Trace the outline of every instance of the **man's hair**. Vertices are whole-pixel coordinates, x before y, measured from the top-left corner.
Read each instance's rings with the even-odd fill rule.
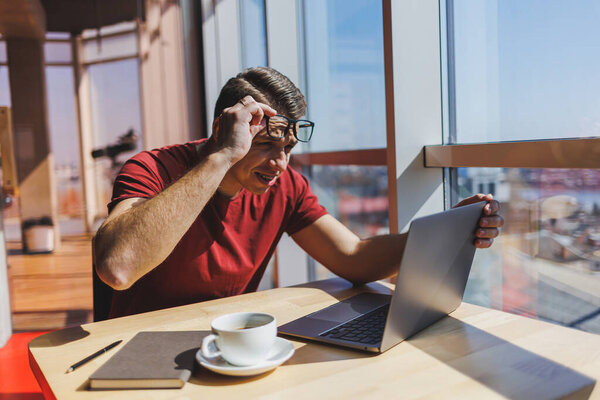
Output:
[[[264,103],[272,107],[279,113],[294,119],[297,119],[305,115],[306,109],[306,104],[304,96],[296,86],[284,75],[274,69],[267,67],[256,67],[246,69],[233,78],[229,79],[222,89],[216,103],[214,113],[214,118],[221,114],[224,109],[234,105],[245,96],[250,95],[258,102]]]

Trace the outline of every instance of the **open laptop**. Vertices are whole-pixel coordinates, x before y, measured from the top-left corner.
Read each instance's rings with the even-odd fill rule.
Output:
[[[485,201],[416,219],[411,222],[405,249],[399,268],[394,295],[363,293],[278,327],[278,333],[372,352],[383,352],[437,321],[456,309],[461,303],[475,251],[475,234]]]

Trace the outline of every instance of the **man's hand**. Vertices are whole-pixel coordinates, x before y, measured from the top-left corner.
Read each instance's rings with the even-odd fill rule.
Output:
[[[500,205],[498,201],[494,200],[492,194],[477,194],[463,200],[453,207],[458,207],[483,201],[489,202],[483,207],[483,215],[479,221],[479,227],[476,232],[475,246],[478,248],[487,248],[491,246],[494,238],[498,236],[500,227],[504,226],[504,219],[497,213],[500,209]]]
[[[254,136],[264,128],[264,115],[272,116],[276,115],[276,111],[267,105],[262,103],[256,102],[249,94],[233,106],[225,109],[215,120],[213,124],[213,132],[210,142],[215,146],[217,150],[225,150],[230,158],[232,164],[238,161],[248,153]]]

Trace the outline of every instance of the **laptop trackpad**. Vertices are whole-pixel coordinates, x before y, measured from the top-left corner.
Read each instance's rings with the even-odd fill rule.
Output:
[[[309,318],[313,318],[318,319],[341,323],[352,319],[369,312],[385,304],[389,303],[390,299],[390,295],[375,294],[369,293],[365,293],[350,298],[341,302],[310,315]]]
[[[364,304],[351,304],[341,302],[333,306],[312,314],[309,318],[318,319],[341,323],[359,316],[373,309],[372,305]]]

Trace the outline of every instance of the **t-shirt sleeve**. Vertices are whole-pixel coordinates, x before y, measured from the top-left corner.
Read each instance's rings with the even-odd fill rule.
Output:
[[[172,182],[180,177],[189,169],[193,153],[193,143],[177,146],[149,151],[144,151],[136,155],[125,163],[114,182],[112,197],[108,207],[109,212],[121,201],[128,198],[151,198],[161,192]]]
[[[304,176],[290,168],[288,168],[291,172],[294,183],[294,187],[295,193],[294,197],[296,201],[294,209],[285,231],[290,235],[295,233],[310,225],[328,212],[323,206],[319,204],[317,196],[313,193],[307,180]]]
[[[160,192],[161,183],[156,179],[157,175],[152,171],[152,167],[146,164],[143,156],[137,155],[125,163],[114,182],[112,197],[107,209],[110,213],[119,201],[129,198],[151,198]]]

